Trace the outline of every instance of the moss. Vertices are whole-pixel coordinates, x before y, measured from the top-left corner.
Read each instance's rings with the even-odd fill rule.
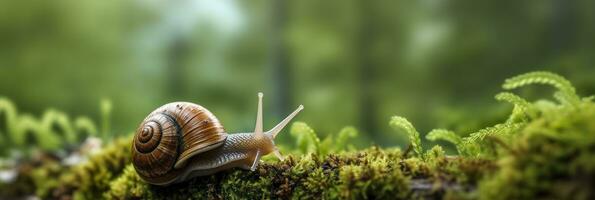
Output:
[[[59,187],[59,181],[56,177],[60,177],[60,174],[64,173],[68,170],[59,163],[55,161],[48,160],[42,165],[32,171],[31,174],[35,188],[34,186],[35,192],[34,190],[36,196],[43,197],[50,196],[53,188]]]
[[[113,180],[110,184],[109,192],[105,193],[103,197],[107,199],[131,199],[136,198],[149,199],[151,198],[150,193],[143,192],[149,190],[149,185],[145,184],[137,184],[142,181],[136,173],[135,168],[131,165],[127,165],[122,174],[117,178]]]
[[[98,154],[93,156],[87,161],[79,165],[73,167],[59,177],[58,182],[55,188],[51,188],[52,192],[46,194],[49,196],[41,196],[45,198],[67,198],[72,197],[75,199],[94,199],[100,196],[110,188],[109,184],[123,172],[124,168],[130,161],[130,143],[131,137],[114,140],[114,143],[105,148],[103,151]]]
[[[440,159],[441,163],[430,165],[418,159],[412,158],[403,158],[400,149],[382,149],[374,147],[357,152],[330,154],[326,156],[318,156],[311,154],[297,157],[288,156],[286,160],[270,163],[264,163],[254,172],[238,169],[227,171],[204,177],[198,177],[187,182],[164,187],[149,185],[142,181],[130,165],[125,168],[124,173],[110,183],[110,188],[104,197],[114,199],[186,199],[190,198],[209,199],[267,199],[271,198],[296,199],[334,199],[338,198],[347,199],[404,199],[416,197],[441,197],[452,184],[459,184],[449,180],[442,180],[443,173],[452,171],[457,166],[467,164],[463,159],[449,159],[442,153],[436,153],[439,149],[432,151],[433,158]],[[413,179],[432,185],[439,189],[414,187]],[[466,174],[466,170],[457,173]]]
[[[565,199],[595,199],[595,193],[592,189],[595,183],[595,125],[593,121],[595,117],[595,104],[588,102],[584,102],[576,109],[559,108],[555,110],[549,110],[545,112],[556,112],[557,115],[547,114],[543,116],[557,116],[555,117],[545,117],[537,119],[528,124],[519,137],[514,139],[509,148],[499,160],[500,170],[480,184],[480,189],[483,199],[531,199],[542,198]]]

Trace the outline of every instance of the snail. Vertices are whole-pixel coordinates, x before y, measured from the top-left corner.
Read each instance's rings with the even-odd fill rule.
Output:
[[[258,108],[255,128],[253,133],[242,133],[228,134],[217,118],[207,109],[197,104],[186,102],[175,102],[166,104],[151,112],[141,123],[134,136],[132,144],[132,163],[137,173],[145,182],[155,185],[168,185],[185,181],[194,177],[210,175],[223,170],[237,167],[254,171],[258,165],[262,156],[273,153],[281,160],[284,160],[273,140],[281,130],[304,108],[301,104],[297,109],[269,131],[263,132],[262,93],[258,93]]]

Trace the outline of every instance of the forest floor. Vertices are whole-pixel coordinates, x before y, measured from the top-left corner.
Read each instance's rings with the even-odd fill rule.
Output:
[[[512,93],[504,92],[496,95],[496,99],[510,103],[515,107],[507,120],[469,134],[456,133],[448,130],[436,129],[425,135],[428,140],[442,140],[452,143],[458,151],[458,155],[447,155],[441,146],[437,145],[429,149],[422,149],[420,134],[406,118],[394,116],[389,123],[394,129],[409,136],[410,143],[407,149],[370,147],[363,149],[348,148],[347,142],[357,136],[352,129],[345,129],[333,137],[329,137],[321,141],[307,124],[300,122],[293,123],[290,133],[295,138],[297,149],[284,150],[288,156],[285,160],[267,159],[254,171],[233,169],[168,186],[156,186],[145,183],[138,175],[130,162],[131,137],[116,139],[86,161],[72,166],[64,166],[61,161],[51,156],[42,156],[34,161],[23,162],[18,168],[18,177],[10,184],[0,184],[0,197],[12,197],[34,195],[44,199],[275,199],[497,199],[595,199],[594,183],[595,177],[595,104],[592,97],[583,98],[576,95],[571,84],[560,76],[545,72],[533,72],[508,79],[503,85],[503,89],[510,90],[532,84],[552,85],[556,90],[553,100],[545,99],[530,102]]]

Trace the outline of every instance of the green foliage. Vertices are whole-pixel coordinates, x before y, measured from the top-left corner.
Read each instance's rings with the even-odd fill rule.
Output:
[[[405,118],[398,116],[393,116],[389,122],[389,125],[394,129],[404,129],[408,136],[410,141],[410,145],[412,146],[414,151],[417,155],[421,157],[422,155],[422,148],[421,144],[420,135],[419,133],[409,121]]]
[[[44,149],[51,149],[52,146],[56,146],[56,143],[58,143],[57,138],[53,137],[49,137],[45,136],[45,132],[42,131],[38,121],[33,116],[29,115],[20,115],[14,131],[16,136],[13,139],[15,145],[20,146],[22,150],[26,150],[35,147],[35,145],[40,145]]]
[[[569,81],[563,77],[559,75],[549,72],[540,71],[536,72],[531,72],[516,76],[512,78],[507,79],[502,86],[505,89],[509,90],[514,89],[528,85],[535,84],[541,84],[550,85],[556,88],[560,91],[560,97],[567,100],[573,105],[577,105],[580,99],[576,94],[575,89]]]
[[[506,92],[501,92],[495,96],[495,99],[500,101],[504,101],[513,104],[514,107],[512,112],[507,121],[509,123],[520,122],[524,122],[528,119],[526,119],[527,115],[532,116],[530,117],[535,117],[536,115],[532,105],[524,99],[512,93]]]
[[[593,120],[595,116],[595,103],[585,101],[577,105],[578,110],[567,107],[560,107],[556,109],[544,110],[546,116],[555,116],[553,117],[543,117],[530,122],[521,132],[517,133],[518,137],[511,141],[508,148],[499,160],[499,171],[493,175],[485,178],[480,185],[481,199],[591,199],[595,197],[595,193],[592,189],[593,181],[595,174],[595,124]]]
[[[58,145],[51,147],[51,150],[57,150],[70,144],[73,144],[76,140],[76,136],[71,122],[69,118],[65,113],[51,109],[48,109],[43,115],[41,122],[41,131],[44,132],[44,135],[52,135],[58,137],[60,142]]]
[[[312,153],[320,154],[320,141],[313,129],[309,127],[306,123],[300,122],[296,122],[292,124],[290,130],[290,134],[295,138],[297,147],[299,151],[303,154],[307,154]]]
[[[79,139],[79,142],[82,142],[82,140],[90,136],[96,136],[98,135],[98,131],[95,124],[92,120],[87,117],[78,117],[74,122],[74,126],[76,134]]]
[[[291,136],[294,138],[295,142],[296,149],[295,153],[302,155],[310,154],[313,153],[317,155],[327,155],[331,153],[338,153],[343,152],[347,150],[353,150],[355,149],[354,145],[351,145],[352,139],[358,135],[358,131],[353,127],[348,126],[343,128],[336,134],[329,134],[321,142],[315,131],[304,122],[296,122],[292,124],[290,131]]]
[[[454,132],[449,130],[441,129],[433,129],[433,130],[429,132],[426,136],[426,140],[427,139],[431,141],[443,140],[449,142],[453,144],[458,148],[456,149],[460,149],[462,148],[458,146],[462,144],[462,138]]]
[[[499,145],[506,145],[511,139],[515,135],[526,126],[528,122],[533,121],[541,117],[555,118],[561,113],[560,106],[568,109],[576,107],[582,102],[589,101],[586,99],[581,101],[570,82],[561,76],[548,72],[530,72],[506,80],[502,87],[505,89],[513,89],[532,84],[544,84],[551,85],[558,89],[553,96],[562,104],[558,106],[546,100],[542,100],[532,103],[517,95],[509,92],[504,92],[500,93],[495,96],[496,100],[508,102],[514,105],[513,111],[505,122],[481,129],[462,139],[462,143],[455,144],[459,153],[463,155],[479,157],[482,156],[493,156],[497,150],[494,146],[493,140],[502,143]],[[453,137],[457,134],[440,131],[427,137],[430,140],[438,139],[435,137]],[[485,140],[489,137],[491,140]]]
[[[462,149],[458,151],[460,151],[467,155],[472,156],[479,156],[486,155],[483,153],[491,153],[490,149],[491,150],[495,150],[490,146],[484,145],[485,139],[489,137],[496,137],[504,135],[512,135],[521,128],[525,124],[519,123],[513,124],[506,123],[502,124],[498,124],[494,126],[485,128],[471,134],[467,137],[463,138]]]
[[[6,153],[6,147],[12,146],[11,140],[18,135],[13,132],[15,132],[17,112],[16,108],[10,100],[0,96],[0,145],[4,148],[0,148],[0,155]]]
[[[89,117],[80,116],[73,120],[65,113],[52,109],[46,110],[40,119],[25,113],[18,113],[15,105],[7,98],[0,97],[0,153],[12,150],[17,150],[24,151],[28,154],[33,151],[39,149],[45,151],[60,151],[79,144],[89,136],[93,136],[97,134],[97,129],[95,124]]]
[[[102,99],[100,103],[101,119],[102,124],[101,125],[101,130],[102,136],[101,138],[106,141],[111,138],[110,129],[110,120],[112,109],[112,104],[110,100],[106,99]]]
[[[351,144],[353,141],[352,139],[356,138],[358,134],[358,130],[353,127],[350,126],[342,128],[336,136],[333,134],[329,134],[320,144],[320,149],[321,155],[327,155],[331,153],[340,153],[349,150],[355,150],[355,146]]]

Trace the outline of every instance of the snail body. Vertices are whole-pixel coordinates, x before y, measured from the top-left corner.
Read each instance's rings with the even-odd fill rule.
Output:
[[[303,109],[301,105],[292,113],[271,130],[263,132],[262,115],[262,93],[259,93],[256,127],[253,133],[242,133],[228,134],[217,118],[207,109],[197,104],[186,102],[175,102],[164,105],[149,114],[141,123],[134,136],[132,147],[132,163],[139,176],[148,183],[156,185],[167,185],[184,181],[197,176],[203,176],[213,174],[220,171],[236,167],[254,171],[258,165],[262,156],[272,153],[282,160],[282,156],[274,143],[274,137]]]

